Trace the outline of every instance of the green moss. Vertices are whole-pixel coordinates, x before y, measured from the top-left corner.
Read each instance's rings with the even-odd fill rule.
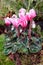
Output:
[[[3,25],[4,25],[4,21],[2,20],[0,20],[0,24]]]
[[[0,65],[14,65],[14,64],[9,58],[4,55],[3,50],[4,43],[5,39],[5,37],[2,33],[2,35],[0,35]]]

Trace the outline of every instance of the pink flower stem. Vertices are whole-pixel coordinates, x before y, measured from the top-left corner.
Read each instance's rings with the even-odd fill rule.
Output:
[[[20,35],[20,30],[19,32],[18,28],[16,28],[17,35],[18,39]]]
[[[21,60],[18,53],[15,54],[16,61],[16,65],[22,65],[21,62]]]
[[[31,19],[29,27],[28,34],[29,39],[31,39],[31,35],[32,25],[32,21]]]
[[[14,54],[10,53],[9,55],[9,59],[13,61],[14,63]]]

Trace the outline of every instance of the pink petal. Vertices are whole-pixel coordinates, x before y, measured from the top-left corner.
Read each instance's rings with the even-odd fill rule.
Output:
[[[25,13],[19,13],[19,15],[18,13],[20,19],[22,17],[25,16]]]
[[[20,19],[20,24],[22,27],[26,27],[27,25],[27,21],[25,17],[26,16],[22,16]]]
[[[29,11],[31,18],[32,18],[36,17],[36,13],[34,9],[32,9]]]
[[[11,23],[8,17],[3,19],[5,20],[5,24],[9,26]]]
[[[26,17],[27,21],[32,20],[35,16],[36,18],[36,13],[34,9],[31,9],[30,11],[26,13]]]
[[[29,12],[28,13],[27,11],[26,16],[27,21],[33,20],[32,19],[32,18]]]
[[[19,13],[26,13],[26,9],[22,8],[19,10]]]
[[[18,18],[10,18],[10,20],[14,27],[18,27],[19,25]]]

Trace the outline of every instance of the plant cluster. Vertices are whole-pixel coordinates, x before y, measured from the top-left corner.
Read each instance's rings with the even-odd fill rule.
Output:
[[[41,43],[42,43],[42,39],[41,39],[41,29],[39,25],[37,26],[35,24],[34,20],[33,20],[34,17],[36,17],[36,13],[34,9],[29,10],[29,12],[26,11],[26,9],[22,8],[19,10],[18,16],[16,14],[13,14],[13,16],[9,18],[9,17],[7,17],[3,19],[5,20],[6,30],[5,31],[6,34],[5,34],[5,39],[6,39],[5,46],[4,46],[4,52],[7,55],[9,54],[12,53],[13,55],[14,53],[19,52],[19,53],[25,53],[25,54],[28,54],[30,52],[30,53],[36,53],[39,52],[42,49],[42,46]],[[36,27],[35,27],[36,26]],[[33,29],[34,28],[34,29]],[[6,32],[7,31],[7,32]]]

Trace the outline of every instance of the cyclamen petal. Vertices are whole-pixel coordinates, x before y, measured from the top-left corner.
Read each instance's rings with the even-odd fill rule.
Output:
[[[14,14],[12,17],[13,18],[17,18],[17,15]]]
[[[27,22],[25,18],[10,18],[11,23],[12,21],[13,26],[17,28],[20,24],[22,27],[26,27],[27,26]]]
[[[8,27],[11,23],[9,19],[9,17],[5,18],[4,17],[5,23]]]
[[[32,28],[35,28],[36,26],[35,22],[33,20],[32,22]]]
[[[19,13],[26,13],[26,9],[22,8],[19,10]]]
[[[25,13],[19,13],[19,15],[18,13],[20,19],[22,17],[25,16]]]
[[[14,27],[18,27],[19,25],[19,23],[18,18],[10,18],[10,20]]]
[[[26,16],[22,16],[20,19],[20,24],[22,27],[26,27],[27,25],[27,21],[25,17]]]
[[[36,17],[36,11],[33,9],[32,8],[29,12],[31,17],[32,18]]]
[[[26,10],[23,8],[22,7],[19,11],[18,15],[20,16],[18,17],[21,17],[25,15],[26,14]]]
[[[28,22],[29,20],[30,22],[31,18],[30,13],[28,11],[25,16]]]
[[[34,9],[31,9],[30,11],[26,13],[26,17],[27,21],[32,20],[35,16],[36,18],[36,13]]]

